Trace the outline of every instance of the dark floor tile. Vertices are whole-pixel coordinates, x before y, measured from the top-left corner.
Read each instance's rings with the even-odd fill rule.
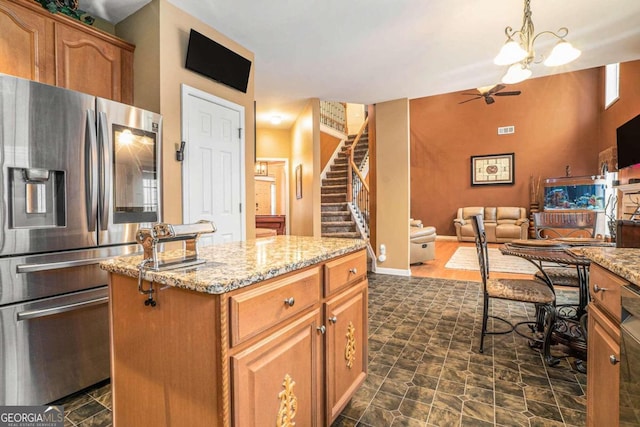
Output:
[[[112,420],[111,411],[106,409],[76,425],[79,427],[108,427],[112,426]]]
[[[73,422],[78,424],[92,417],[100,412],[105,410],[105,407],[93,399],[89,399],[91,400],[87,403],[70,412],[66,416]]]
[[[412,386],[408,388],[405,398],[416,401],[426,404],[431,404],[435,395],[435,390],[427,388],[416,386]]]
[[[523,414],[519,411],[511,411],[507,409],[499,407],[495,408],[496,425],[500,426],[511,427],[529,427],[529,418]]]
[[[586,426],[586,412],[569,408],[565,408],[561,407],[560,410],[562,414],[564,421],[567,426]]]
[[[441,379],[438,384],[437,389],[438,392],[444,393],[457,396],[461,396],[465,394],[465,382],[446,381],[448,380]]]
[[[461,420],[461,424],[459,424],[463,427],[493,427],[495,423],[491,422],[487,422],[463,415]]]
[[[399,416],[397,417],[396,417],[391,425],[391,427],[423,427],[427,424],[424,421],[418,420],[403,416]]]
[[[446,409],[436,407],[432,407],[428,420],[428,426],[445,427],[450,427],[459,426],[461,422],[461,413],[459,412],[453,411]]]
[[[394,419],[394,417],[391,411],[374,406],[370,406],[364,413],[358,422],[374,427],[383,426],[390,426]]]
[[[375,396],[371,402],[371,405],[384,409],[391,411],[398,410],[403,400],[402,396],[399,396],[381,391],[379,391]]]
[[[431,409],[431,405],[426,403],[421,402],[408,399],[405,398],[402,402],[399,409],[400,413],[404,416],[410,418],[426,422],[429,416],[429,413]]]
[[[508,394],[496,392],[495,397],[495,405],[508,410],[515,411],[521,411],[525,406],[525,401],[524,397],[520,396],[516,396],[512,394]]]
[[[380,391],[392,394],[400,397],[404,397],[406,393],[409,388],[406,381],[398,380],[390,378],[386,378],[380,387]]]
[[[465,391],[464,396],[465,401],[473,400],[487,404],[494,405],[494,391],[473,386],[467,386]]]
[[[580,395],[582,394],[582,387],[576,382],[571,382],[556,380],[552,380],[551,385],[554,391],[567,394]]]
[[[484,422],[494,424],[494,407],[492,404],[488,404],[472,400],[464,402],[462,410],[463,420],[465,416],[473,419],[480,420]]]
[[[527,400],[527,406],[528,412],[532,413],[534,416],[559,422],[563,422],[559,408],[555,404],[549,403],[544,403],[535,401]]]
[[[357,421],[346,417],[341,414],[331,425],[331,427],[355,427],[357,423]]]
[[[458,396],[445,393],[437,391],[434,397],[433,406],[443,409],[446,409],[457,413],[461,413],[462,407],[462,399]]]

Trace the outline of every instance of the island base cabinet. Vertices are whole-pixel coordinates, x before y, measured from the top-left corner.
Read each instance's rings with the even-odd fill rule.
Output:
[[[219,343],[214,326],[219,324],[220,314],[218,301],[210,295],[172,287],[163,287],[157,284],[153,285],[157,306],[153,307],[144,304],[146,297],[138,292],[137,279],[111,274],[110,298],[111,336],[112,347],[111,354],[113,421],[114,427],[205,426],[213,427],[224,425],[223,419],[221,382],[219,381],[221,364]],[[150,285],[145,281],[145,289]]]
[[[620,359],[620,329],[595,304],[590,304],[589,309],[588,329],[587,410],[587,427],[617,427],[619,423],[619,363],[615,362]]]
[[[319,360],[321,346],[320,317],[319,310],[316,309],[274,334],[239,353],[231,357],[232,383],[232,406],[234,425],[238,426],[257,427],[266,425],[273,426],[321,426],[321,392],[320,373],[321,359]]]
[[[368,281],[365,280],[350,290],[331,299],[325,304],[326,332],[326,389],[328,418],[332,423],[344,408],[357,389],[365,380],[367,373],[367,334],[368,326],[367,313],[368,291]]]

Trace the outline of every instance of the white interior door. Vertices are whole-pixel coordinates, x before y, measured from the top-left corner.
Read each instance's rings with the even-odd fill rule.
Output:
[[[182,84],[182,129],[183,139],[186,143],[183,164],[183,223],[193,223],[203,219],[213,221],[217,227],[217,232],[209,236],[203,236],[202,244],[245,240],[245,217],[243,206],[245,199],[244,170],[244,107],[222,99]]]

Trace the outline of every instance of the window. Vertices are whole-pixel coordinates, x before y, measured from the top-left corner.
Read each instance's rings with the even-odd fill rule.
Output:
[[[612,105],[619,97],[619,63],[605,65],[605,109]]]

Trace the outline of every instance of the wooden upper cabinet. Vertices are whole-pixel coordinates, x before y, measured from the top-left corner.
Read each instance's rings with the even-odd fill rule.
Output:
[[[120,49],[109,43],[88,34],[83,34],[72,28],[56,23],[55,28],[56,58],[56,85],[62,87],[118,101],[122,100],[121,91],[121,60]]]
[[[54,84],[53,73],[53,46],[47,47],[47,21],[42,15],[6,0],[0,0],[0,73],[14,75],[22,78]]]
[[[133,104],[133,56],[134,46],[112,35],[103,32],[59,13],[51,14],[37,2],[24,0],[0,0],[0,72],[28,79],[58,86],[129,104]]]

